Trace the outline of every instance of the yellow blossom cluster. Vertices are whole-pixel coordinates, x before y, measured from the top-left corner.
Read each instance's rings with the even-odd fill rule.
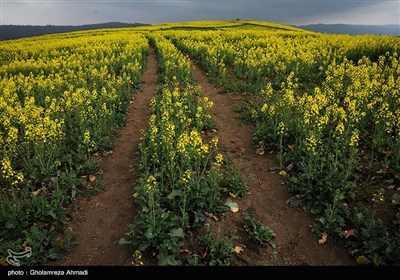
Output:
[[[40,174],[53,175],[56,168],[60,167],[65,155],[72,152],[82,154],[92,151],[115,124],[117,113],[123,109],[130,96],[132,88],[138,86],[144,60],[148,47],[146,38],[141,34],[129,32],[83,33],[72,36],[51,35],[37,38],[0,42],[0,159],[2,163],[2,171],[0,175],[0,183],[5,185],[23,181],[29,170],[39,169]]]
[[[165,34],[175,42],[177,46],[199,61],[200,65],[206,69],[210,76],[222,80],[229,78],[227,73],[247,82],[249,89],[258,89],[260,99],[254,107],[251,117],[277,129],[259,127],[259,131],[276,131],[275,142],[286,129],[297,138],[301,137],[305,147],[320,139],[335,139],[351,149],[357,147],[362,136],[359,132],[365,132],[365,127],[373,127],[373,143],[379,147],[391,147],[397,162],[400,162],[400,153],[396,152],[400,144],[400,109],[399,89],[400,85],[400,70],[398,54],[400,50],[400,45],[397,37],[365,35],[361,36],[328,35],[282,31],[226,30],[222,31],[170,31]],[[307,148],[313,155],[317,152],[313,149]]]
[[[163,85],[158,89],[156,96],[150,102],[152,112],[149,122],[149,128],[145,133],[144,142],[141,146],[142,166],[149,168],[143,172],[149,174],[162,174],[162,178],[159,188],[176,189],[182,186],[187,191],[191,189],[191,178],[200,178],[205,175],[207,169],[217,164],[218,168],[222,164],[221,155],[217,156],[216,162],[212,165],[214,151],[217,150],[218,138],[214,137],[209,143],[204,143],[200,131],[206,128],[211,119],[209,111],[213,106],[213,102],[207,97],[201,97],[201,88],[194,83],[191,72],[189,59],[179,51],[170,40],[158,33],[152,33],[149,39],[155,46],[159,61],[160,74]]]

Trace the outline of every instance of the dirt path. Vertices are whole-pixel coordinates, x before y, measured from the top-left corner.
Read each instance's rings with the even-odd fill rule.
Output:
[[[346,251],[342,248],[336,248],[330,240],[324,245],[319,245],[317,237],[313,235],[310,229],[313,219],[309,214],[289,206],[286,202],[292,195],[287,190],[287,186],[283,185],[278,174],[269,172],[267,168],[278,166],[272,156],[257,155],[251,145],[253,129],[247,125],[241,125],[234,111],[234,107],[239,104],[241,98],[240,94],[219,94],[217,89],[209,83],[208,78],[198,67],[193,66],[192,69],[195,79],[202,88],[204,96],[208,96],[215,104],[211,113],[213,120],[217,123],[218,129],[215,134],[220,138],[219,144],[226,155],[238,165],[240,163],[241,170],[249,179],[249,188],[250,194],[243,199],[235,199],[238,203],[240,209],[238,213],[227,213],[222,222],[216,223],[221,226],[221,230],[229,235],[232,234],[232,229],[237,229],[236,235],[240,238],[234,243],[245,245],[245,250],[235,257],[234,264],[239,265],[264,265],[268,264],[279,265],[341,265],[352,264]],[[276,234],[276,241],[278,247],[274,255],[270,247],[263,248],[250,242],[243,227],[245,221],[244,217],[248,210],[254,211],[258,219],[271,228]],[[244,155],[240,152],[243,147]]]
[[[72,216],[73,220],[69,226],[76,237],[77,244],[65,258],[55,264],[59,265],[129,265],[131,261],[131,252],[129,248],[118,244],[119,239],[126,233],[128,224],[132,223],[135,210],[132,196],[134,192],[134,186],[137,178],[131,169],[137,164],[136,159],[138,152],[138,145],[140,141],[140,130],[147,127],[150,114],[149,104],[156,90],[157,82],[157,63],[154,50],[150,49],[147,66],[142,78],[142,90],[135,95],[128,112],[126,126],[122,128],[111,155],[102,159],[103,168],[104,172],[102,176],[108,187],[106,191],[89,200],[82,200],[79,204],[80,211],[76,211]]]

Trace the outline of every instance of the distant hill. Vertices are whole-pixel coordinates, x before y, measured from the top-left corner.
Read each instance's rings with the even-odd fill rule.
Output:
[[[303,25],[298,27],[308,30],[313,31],[324,33],[341,34],[378,34],[393,35],[400,36],[400,25],[359,25],[337,24],[313,24],[311,25]]]
[[[50,34],[68,32],[77,31],[98,29],[107,28],[119,28],[128,27],[149,26],[149,24],[137,23],[130,23],[112,22],[107,23],[93,24],[72,26],[72,25],[61,26],[49,25],[44,26],[24,25],[0,25],[0,40],[18,39],[19,38],[37,36],[46,34]]]
[[[152,25],[149,27],[141,27],[140,30],[152,31],[159,30],[223,30],[227,29],[232,30],[232,29],[245,30],[249,29],[254,30],[282,31],[309,32],[303,29],[293,26],[270,22],[254,20],[248,20],[237,19],[233,20],[212,20],[200,21],[178,22],[164,23]]]

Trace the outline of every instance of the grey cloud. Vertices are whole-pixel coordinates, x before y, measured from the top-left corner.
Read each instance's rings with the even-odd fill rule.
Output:
[[[394,0],[379,1],[371,0],[357,1],[335,0],[263,0],[238,1],[226,0],[172,0],[150,0],[146,1],[130,0],[110,0],[106,1],[92,0],[76,1],[78,0],[20,1],[3,0],[2,11],[4,24],[78,24],[95,23],[111,21],[156,23],[195,20],[224,19],[256,19],[290,24],[323,23],[347,23],[372,24],[399,23],[399,2]]]

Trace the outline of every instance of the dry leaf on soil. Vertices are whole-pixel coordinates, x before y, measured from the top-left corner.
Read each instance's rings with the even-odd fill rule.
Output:
[[[321,244],[321,245],[326,243],[327,241],[327,237],[328,237],[327,233],[323,232],[321,237],[322,238],[318,240],[318,243]]]
[[[400,201],[396,200],[392,200],[392,204],[396,205],[400,205]]]
[[[354,229],[349,229],[351,230],[345,230],[343,234],[346,239],[352,236],[356,237],[354,236],[356,236],[355,231]]]
[[[32,192],[33,197],[34,196],[37,196],[42,190],[42,188],[40,188],[37,190]]]
[[[243,246],[237,245],[234,249],[235,253],[239,254],[244,251],[244,250]]]
[[[392,204],[397,205],[399,205],[400,203],[400,193],[395,193],[392,197]]]
[[[214,214],[206,212],[205,211],[205,215],[209,217],[215,219],[213,220],[218,221],[218,216],[217,218]]]
[[[231,199],[227,199],[226,203],[224,204],[227,205],[229,208],[230,206],[230,211],[234,213],[238,212],[239,208],[237,203],[232,201]]]
[[[256,149],[256,154],[260,155],[264,155],[265,151],[264,148],[261,147]]]

